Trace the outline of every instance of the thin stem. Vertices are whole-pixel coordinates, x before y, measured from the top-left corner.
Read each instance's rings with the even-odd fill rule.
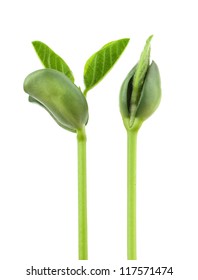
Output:
[[[86,88],[83,92],[83,94],[86,98],[87,95],[87,92],[90,90]]]
[[[88,251],[87,230],[87,200],[86,179],[86,135],[84,127],[83,129],[77,131],[78,154],[78,244],[79,256],[79,260],[87,260],[88,258]]]
[[[137,131],[129,130],[127,132],[127,259],[130,260],[136,260],[137,256],[136,255],[136,155],[137,135]]]

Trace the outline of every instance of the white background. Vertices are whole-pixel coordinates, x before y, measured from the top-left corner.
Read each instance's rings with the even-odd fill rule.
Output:
[[[0,119],[1,125],[0,166],[0,247],[2,279],[30,279],[24,271],[32,265],[38,268],[48,266],[56,268],[68,266],[77,267],[83,264],[88,267],[105,267],[119,270],[119,266],[173,266],[175,272],[174,276],[161,279],[197,279],[196,274],[198,243],[197,239],[198,191],[197,161],[198,157],[198,99],[197,76],[198,55],[197,30],[198,23],[196,1],[165,1],[149,0],[132,1],[127,0],[117,1],[66,1],[27,1],[20,0],[1,2],[0,9],[1,42],[0,47],[0,97]],[[38,106],[28,103],[27,96],[23,91],[23,80],[27,74],[42,67],[31,45],[31,41],[40,40],[44,42],[65,59],[75,75],[77,85],[83,87],[83,69],[85,61],[105,43],[125,37],[131,38],[130,43],[120,59],[113,69],[100,84],[88,93],[90,118],[87,128],[89,249],[89,262],[77,261],[77,169],[76,136],[60,128],[47,113]],[[152,117],[143,124],[138,136],[137,206],[138,234],[138,262],[126,262],[126,134],[119,111],[118,99],[120,86],[127,73],[137,61],[146,39],[150,34],[154,34],[151,56],[158,64],[161,74],[163,95],[160,107]],[[124,278],[116,275],[110,277]]]

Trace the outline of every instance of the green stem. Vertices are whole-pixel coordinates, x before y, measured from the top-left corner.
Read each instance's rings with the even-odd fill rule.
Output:
[[[83,94],[86,98],[87,95],[87,92],[90,90],[86,88],[83,92]]]
[[[79,256],[79,260],[87,260],[88,258],[88,251],[87,230],[87,200],[86,179],[86,135],[84,127],[83,129],[77,131],[78,154],[78,244]]]
[[[137,134],[138,130],[128,130],[127,133],[127,259],[130,260],[136,260],[137,256],[136,255],[136,156]]]

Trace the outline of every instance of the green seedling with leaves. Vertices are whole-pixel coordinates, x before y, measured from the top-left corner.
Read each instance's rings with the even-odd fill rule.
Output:
[[[129,73],[121,86],[120,95],[120,110],[124,125],[127,132],[127,256],[128,260],[135,260],[136,258],[136,156],[137,134],[143,122],[154,113],[160,103],[161,95],[161,91],[160,76],[158,68],[154,60],[150,65],[150,44],[152,37],[151,35],[147,40],[143,51],[138,62]]]
[[[46,69],[38,70],[28,75],[24,82],[24,91],[28,93],[30,102],[34,102],[42,106],[54,119],[62,128],[77,134],[78,154],[78,236],[79,260],[88,260],[87,220],[87,204],[86,169],[86,136],[85,127],[88,122],[88,106],[86,98],[87,92],[94,87],[97,83],[101,81],[108,72],[113,66],[124,50],[130,40],[126,38],[108,43],[90,57],[87,61],[84,68],[84,80],[85,88],[83,93],[80,88],[74,84],[74,77],[69,67],[64,60],[45,44],[39,41],[34,41],[33,44],[35,50]]]

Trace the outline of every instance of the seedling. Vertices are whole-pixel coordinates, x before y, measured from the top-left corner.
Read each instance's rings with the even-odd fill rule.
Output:
[[[152,37],[151,35],[147,40],[143,51],[138,62],[129,73],[121,86],[120,95],[120,110],[125,128],[127,132],[127,256],[128,260],[135,260],[136,258],[136,156],[137,134],[143,122],[154,113],[160,103],[161,95],[160,74],[157,66],[154,60],[150,65],[150,44]]]
[[[24,91],[28,93],[30,102],[35,102],[40,105],[49,112],[49,113],[62,128],[77,134],[78,154],[78,238],[79,260],[88,260],[87,220],[87,205],[86,160],[86,136],[85,127],[88,122],[88,106],[86,98],[87,92],[94,87],[97,83],[101,81],[108,72],[113,66],[123,52],[129,41],[130,40],[126,38],[108,43],[90,57],[87,61],[84,68],[84,80],[85,88],[83,92],[74,83],[74,77],[72,72],[64,60],[45,44],[39,41],[34,41],[33,44],[35,50],[46,69],[38,70],[28,75],[24,82]]]

